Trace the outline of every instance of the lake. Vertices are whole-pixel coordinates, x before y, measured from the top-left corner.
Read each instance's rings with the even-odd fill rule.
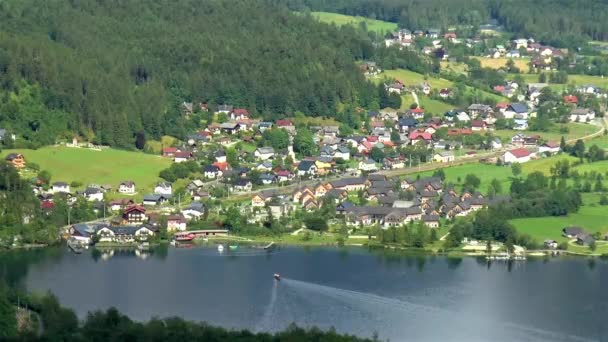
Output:
[[[246,248],[220,253],[214,247],[174,248],[158,248],[148,253],[120,250],[74,254],[62,248],[0,254],[0,276],[33,291],[53,291],[63,305],[73,308],[81,318],[89,311],[113,306],[134,319],[145,320],[151,317],[179,316],[189,320],[203,321],[229,328],[245,328],[257,331],[273,331],[285,329],[292,322],[302,326],[335,327],[338,331],[370,337],[376,332],[381,338],[397,341],[407,340],[418,341],[453,340],[482,341],[592,341],[608,339],[606,316],[608,312],[608,261],[568,257],[530,259],[526,262],[494,262],[488,265],[483,259],[408,255],[362,249],[310,248],[284,247],[270,252]],[[284,279],[276,283],[273,273],[280,273]]]

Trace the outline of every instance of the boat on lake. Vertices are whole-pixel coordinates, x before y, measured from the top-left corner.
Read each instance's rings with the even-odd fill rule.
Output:
[[[281,278],[280,274],[276,273],[273,275],[273,276],[275,280],[280,281],[281,279]]]
[[[183,233],[176,233],[174,237],[175,240],[179,242],[190,241],[191,241],[196,237],[195,234],[185,232]]]
[[[224,250],[224,246],[220,244],[217,248],[219,252],[223,252]]]

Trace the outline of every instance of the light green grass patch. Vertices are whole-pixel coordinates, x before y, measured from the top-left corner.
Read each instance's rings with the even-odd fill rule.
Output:
[[[357,16],[351,16],[327,12],[311,12],[311,15],[320,21],[326,23],[332,23],[339,26],[346,25],[352,25],[357,27],[361,27],[362,23],[365,23],[367,30],[383,35],[387,32],[397,31],[398,25],[394,23],[378,20]]]
[[[550,141],[560,142],[562,135],[568,140],[583,137],[597,132],[600,128],[597,126],[591,124],[577,123],[568,123],[564,125],[569,129],[567,133],[561,133],[559,128],[563,125],[553,125],[548,132],[521,131],[515,130],[497,130],[492,132],[495,136],[500,137],[503,142],[509,142],[513,136],[519,133],[523,133],[527,135],[539,135],[543,139]],[[591,140],[590,143],[595,140]]]
[[[541,242],[546,239],[553,239],[557,241],[565,241],[569,240],[561,235],[562,229],[568,226],[581,226],[589,233],[599,232],[603,234],[608,231],[608,222],[607,217],[608,207],[599,205],[599,194],[582,194],[584,204],[577,213],[561,217],[549,217],[531,218],[515,219],[510,221],[520,233],[527,233],[539,242]]]
[[[96,184],[100,185],[109,184],[115,189],[121,181],[130,180],[135,182],[138,193],[151,192],[156,183],[160,180],[158,176],[160,171],[170,166],[172,160],[159,156],[146,154],[139,152],[134,152],[111,149],[104,149],[100,151],[81,148],[55,147],[46,147],[36,150],[19,149],[13,150],[5,150],[0,153],[1,157],[14,152],[22,153],[27,161],[38,164],[42,170],[48,170],[52,176],[52,181],[63,181],[69,183],[76,181],[85,185],[90,184]]]

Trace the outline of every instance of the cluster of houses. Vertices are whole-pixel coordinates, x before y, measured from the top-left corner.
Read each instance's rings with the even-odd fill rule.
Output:
[[[344,217],[347,224],[353,226],[372,225],[377,224],[385,229],[415,221],[421,221],[430,228],[438,228],[442,219],[452,219],[456,217],[465,216],[488,205],[491,202],[480,193],[463,192],[459,194],[452,188],[445,188],[440,178],[433,177],[400,180],[396,178],[392,179],[380,174],[371,174],[366,177],[358,177],[346,178],[330,182],[321,182],[311,186],[304,186],[293,191],[290,197],[292,203],[287,203],[285,197],[273,192],[264,192],[254,195],[251,200],[251,206],[255,208],[272,207],[276,215],[280,216],[297,209],[308,211],[312,211],[321,207],[325,201],[329,201],[336,206],[336,214]],[[362,193],[367,205],[357,205],[348,199],[351,195]],[[407,201],[402,194],[408,193]]]
[[[595,240],[593,236],[589,233],[585,231],[582,227],[576,226],[571,226],[563,228],[562,233],[563,236],[570,239],[575,239],[577,244],[584,246],[588,246],[592,244]],[[546,240],[544,244],[549,248],[557,248],[557,243],[553,240]],[[608,239],[608,233],[604,238]]]

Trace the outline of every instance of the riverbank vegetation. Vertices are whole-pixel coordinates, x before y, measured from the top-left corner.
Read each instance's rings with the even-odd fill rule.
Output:
[[[104,311],[90,312],[84,320],[79,320],[73,310],[62,307],[55,296],[49,293],[43,296],[29,295],[3,286],[0,290],[0,340],[27,341],[35,340],[50,341],[164,341],[329,341],[341,342],[352,341],[376,341],[377,338],[368,339],[339,334],[332,329],[328,331],[322,331],[316,328],[305,329],[292,325],[284,331],[275,333],[255,333],[245,330],[230,330],[201,323],[190,322],[180,318],[155,318],[145,322],[136,322],[113,308]],[[43,329],[32,329],[26,326],[18,330],[16,305],[20,307],[27,307],[31,314],[40,318]]]

